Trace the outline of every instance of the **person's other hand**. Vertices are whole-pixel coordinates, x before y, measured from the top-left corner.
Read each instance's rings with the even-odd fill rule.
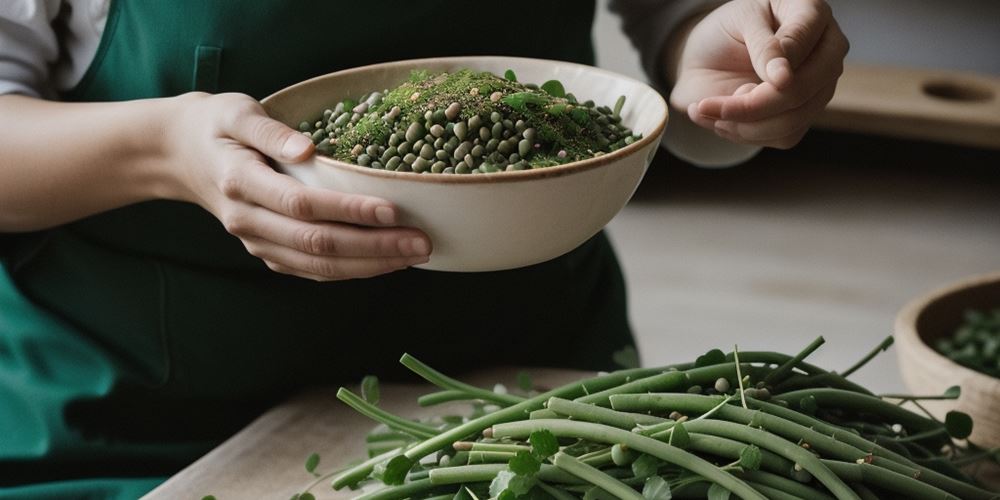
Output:
[[[830,7],[822,0],[733,0],[713,10],[694,24],[681,48],[669,56],[674,84],[670,97],[671,106],[685,111],[693,122],[733,142],[786,149],[800,142],[812,121],[832,98],[850,45],[832,15]]]
[[[228,232],[239,238],[249,253],[261,259],[274,271],[320,281],[369,277],[390,272],[428,261],[432,246],[429,238],[418,229],[397,227],[398,211],[394,205],[383,199],[306,186],[289,176],[277,172],[268,165],[265,157],[291,162],[302,161],[314,151],[311,139],[268,117],[258,102],[243,94],[212,94],[191,93],[177,97],[179,111],[168,130],[167,153],[176,169],[175,176],[180,192],[176,197],[202,206],[220,220]]]

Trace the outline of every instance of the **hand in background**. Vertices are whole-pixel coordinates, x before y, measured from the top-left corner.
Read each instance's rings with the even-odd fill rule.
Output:
[[[812,122],[833,96],[837,81],[843,70],[843,61],[849,49],[849,43],[833,17],[829,6],[823,0],[732,0],[689,24],[686,40],[669,55],[668,66],[674,86],[670,96],[671,106],[685,111],[694,123],[728,140],[738,143],[787,149],[799,142]]]

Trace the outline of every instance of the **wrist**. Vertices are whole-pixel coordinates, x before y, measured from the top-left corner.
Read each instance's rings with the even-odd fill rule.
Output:
[[[142,201],[161,199],[187,201],[187,196],[178,159],[178,146],[183,143],[177,139],[183,127],[180,123],[188,106],[188,99],[183,95],[175,97],[151,99],[134,102],[142,109],[128,111],[134,118],[129,126],[130,132],[122,135],[126,138],[126,147],[130,151],[133,161],[123,162],[128,170],[122,174],[126,179],[126,185],[135,186],[137,191],[135,195]]]

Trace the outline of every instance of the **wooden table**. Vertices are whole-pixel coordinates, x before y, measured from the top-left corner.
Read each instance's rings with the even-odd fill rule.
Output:
[[[316,471],[321,473],[365,456],[364,436],[375,424],[336,399],[334,387],[309,391],[269,411],[221,445],[148,494],[146,499],[198,499],[210,494],[221,500],[244,499],[288,499],[315,479],[304,468],[305,459],[313,452],[319,453],[322,459]],[[385,384],[381,389],[380,407],[402,416],[417,417],[441,413],[443,407],[421,408],[416,405],[417,396],[436,390],[428,385]],[[537,385],[550,387],[563,384],[587,375],[583,372],[556,370],[532,369],[527,371]],[[517,369],[498,369],[460,377],[466,381],[490,388],[499,381],[514,387]],[[317,499],[348,499],[358,494],[347,490],[336,492],[329,487],[328,480],[312,490]],[[454,409],[457,414],[468,410],[458,403],[444,407]]]

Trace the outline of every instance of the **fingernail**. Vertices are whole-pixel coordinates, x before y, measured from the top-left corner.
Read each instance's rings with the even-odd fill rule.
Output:
[[[789,61],[785,58],[775,58],[768,62],[766,66],[766,71],[769,77],[772,81],[772,83],[783,83],[787,81],[787,79],[791,77],[791,71]]]
[[[390,225],[395,223],[395,212],[392,208],[385,206],[380,206],[375,209],[375,216],[379,223],[383,224]]]
[[[293,159],[302,156],[313,144],[311,140],[303,135],[298,133],[294,133],[286,140],[282,148],[282,156],[287,159]]]
[[[427,241],[422,238],[413,238],[409,240],[409,247],[411,251],[411,255],[424,256],[428,255],[430,251]]]

